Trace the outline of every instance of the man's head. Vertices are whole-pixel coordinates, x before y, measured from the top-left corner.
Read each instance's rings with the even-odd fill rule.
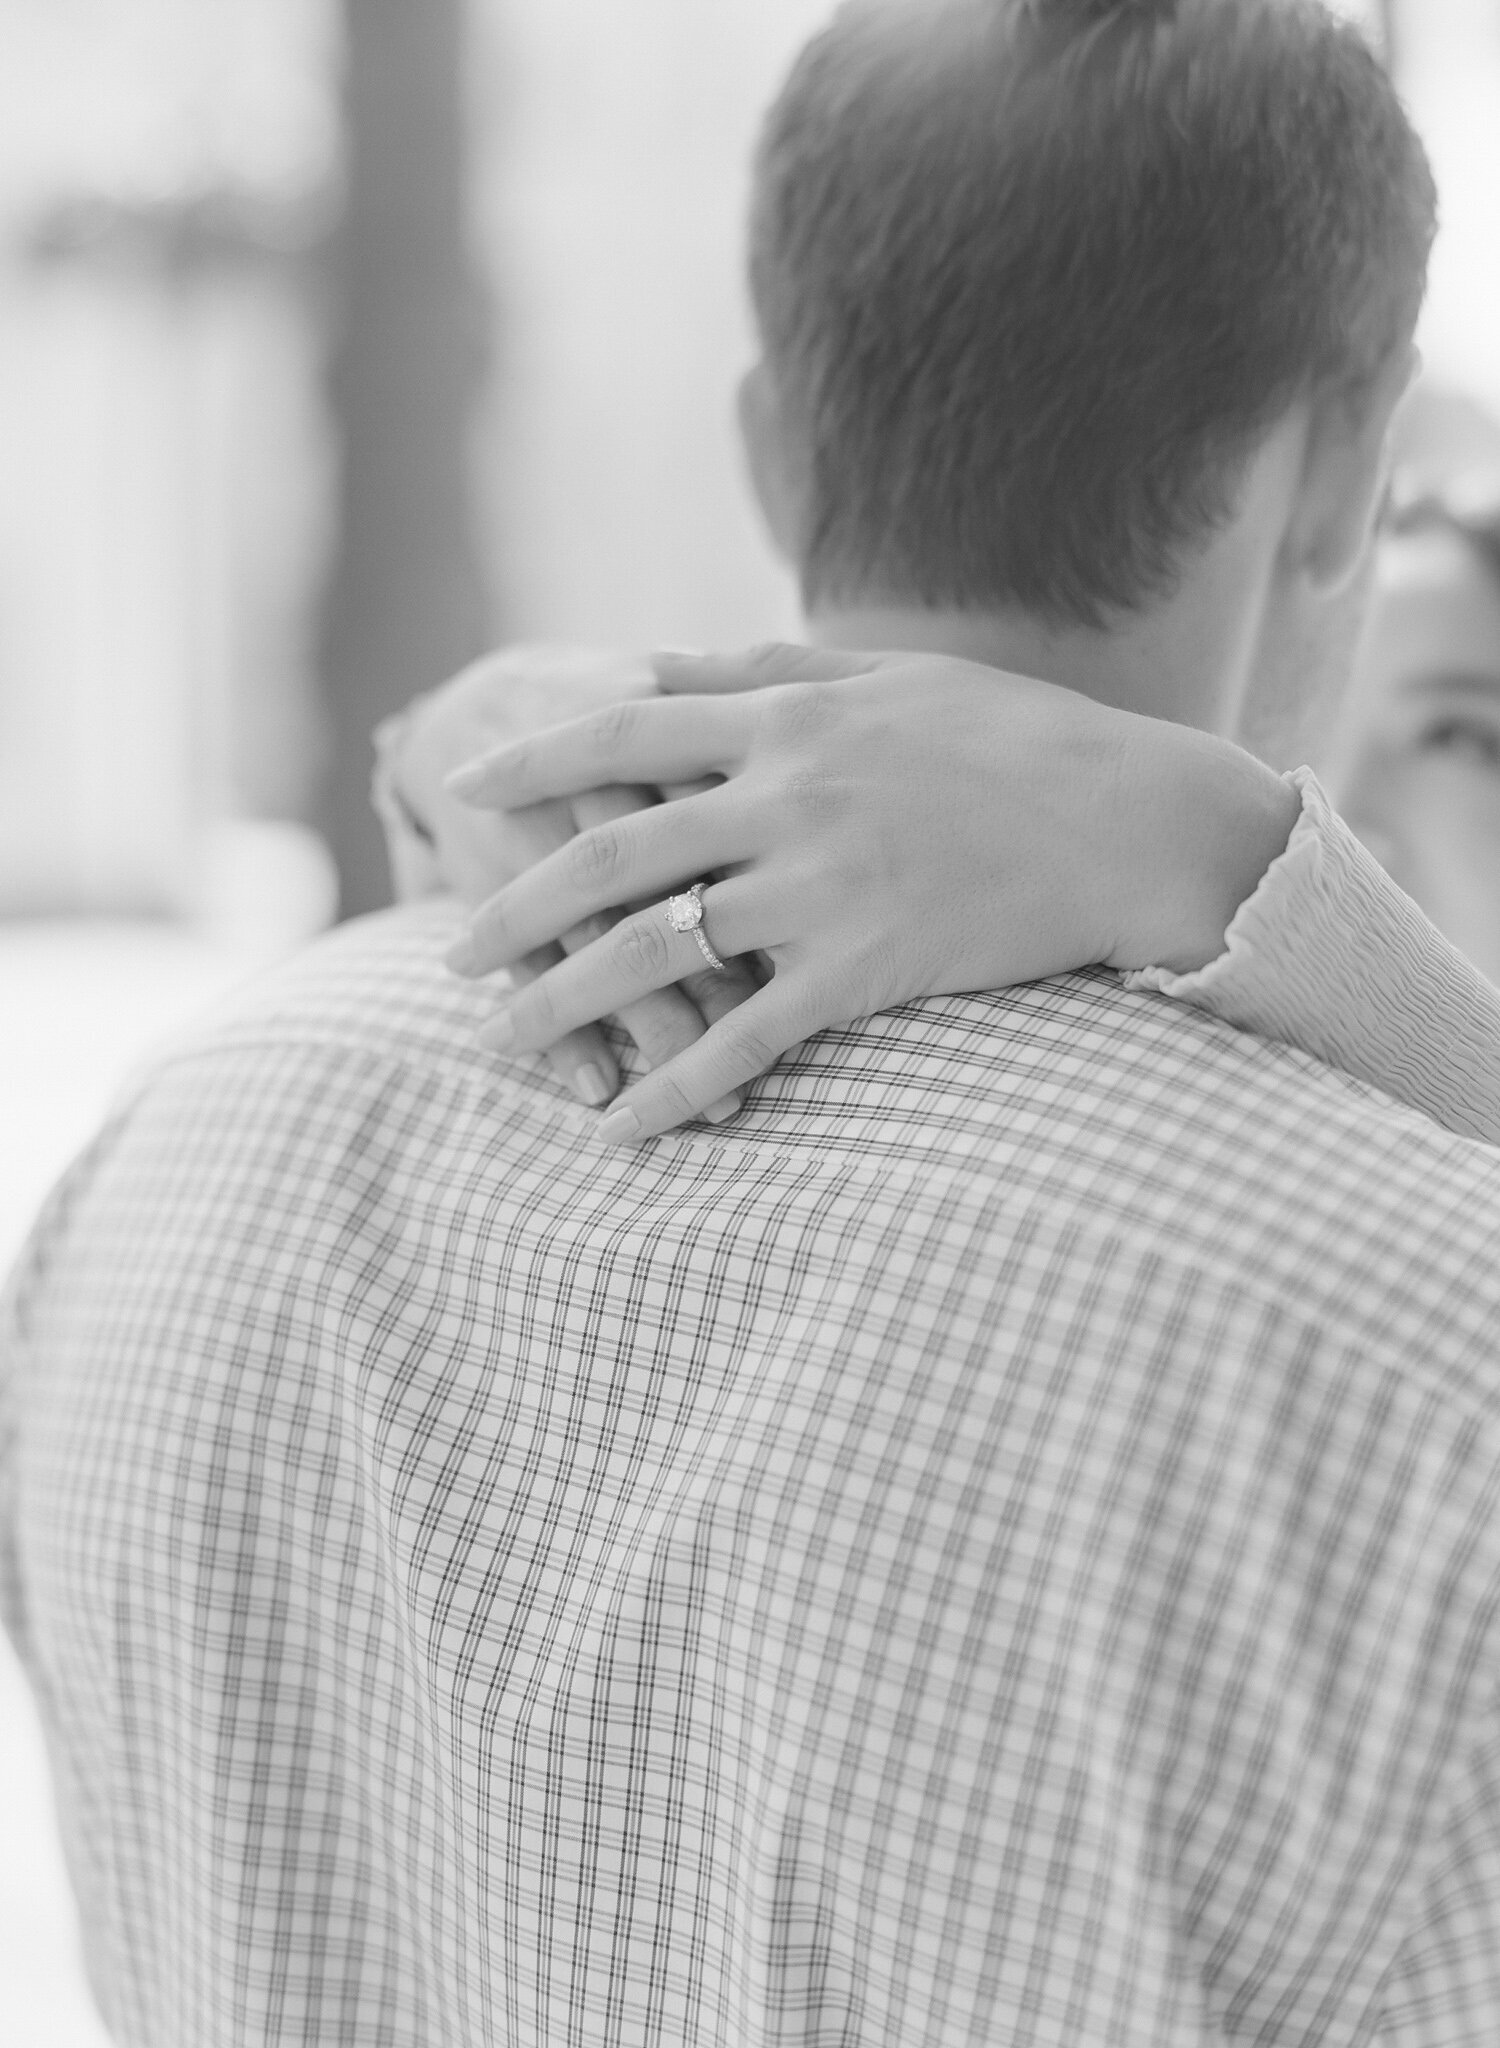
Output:
[[[852,0],[804,53],[769,118],[758,162],[750,270],[764,353],[746,403],[760,487],[815,613],[866,605],[1023,616],[1057,634],[1110,629],[1173,602],[1248,507],[1260,529],[1276,520],[1326,585],[1348,575],[1366,538],[1386,420],[1404,381],[1435,213],[1425,157],[1383,72],[1358,33],[1309,0]],[[1261,479],[1254,473],[1294,416],[1297,429]]]

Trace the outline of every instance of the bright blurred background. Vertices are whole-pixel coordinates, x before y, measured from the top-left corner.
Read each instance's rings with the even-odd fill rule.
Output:
[[[40,1195],[143,1050],[229,984],[344,913],[377,907],[389,886],[366,798],[370,730],[380,717],[496,640],[549,638],[623,644],[736,644],[793,628],[793,594],[748,511],[729,397],[750,345],[738,263],[747,156],[759,113],[824,0],[0,0],[0,1261],[8,1260]],[[1500,0],[1373,0],[1370,9],[1436,159],[1446,215],[1423,346],[1438,374],[1500,407]],[[50,1818],[40,1743],[20,1678],[0,1650],[0,2034],[6,2048],[98,2048]]]

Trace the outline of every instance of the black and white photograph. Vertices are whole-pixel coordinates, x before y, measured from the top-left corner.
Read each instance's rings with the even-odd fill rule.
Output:
[[[1496,2048],[1500,2041],[1500,0],[0,0],[0,2048]]]

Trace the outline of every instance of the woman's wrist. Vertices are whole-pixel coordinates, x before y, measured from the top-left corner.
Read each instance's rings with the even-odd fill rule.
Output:
[[[1117,789],[1123,812],[1119,834],[1127,856],[1121,864],[1120,938],[1109,964],[1126,971],[1155,966],[1177,974],[1199,971],[1223,954],[1229,926],[1287,847],[1303,806],[1296,786],[1233,743],[1189,728],[1140,719],[1132,736]]]

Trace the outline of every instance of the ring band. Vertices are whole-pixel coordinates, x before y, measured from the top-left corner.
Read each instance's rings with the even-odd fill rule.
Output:
[[[691,933],[708,965],[719,973],[727,971],[725,963],[712,948],[703,929],[703,912],[702,895],[704,884],[698,881],[688,891],[669,897],[664,907],[664,914],[673,930],[680,933]]]

